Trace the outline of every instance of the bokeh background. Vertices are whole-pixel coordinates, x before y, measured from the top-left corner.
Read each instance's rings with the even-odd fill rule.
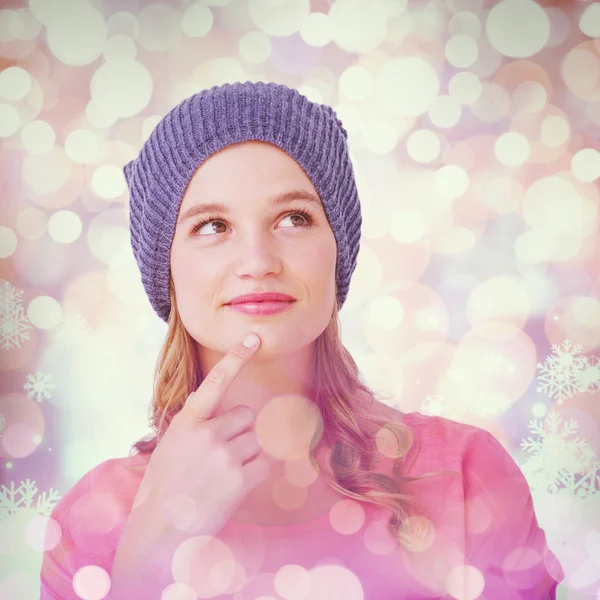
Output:
[[[213,85],[244,80],[276,81],[294,87],[312,100],[332,106],[346,127],[363,210],[362,244],[348,299],[340,314],[344,342],[356,360],[366,381],[393,406],[477,425],[492,432],[516,460],[530,484],[539,521],[566,574],[558,598],[600,598],[600,3],[591,1],[473,0],[189,0],[156,2],[117,0],[33,0],[0,4],[0,127],[2,170],[0,189],[0,600],[37,598],[44,532],[51,509],[79,478],[103,460],[127,455],[132,443],[147,433],[154,365],[166,328],[146,300],[128,238],[128,195],[121,167],[135,156],[160,118],[185,97]]]

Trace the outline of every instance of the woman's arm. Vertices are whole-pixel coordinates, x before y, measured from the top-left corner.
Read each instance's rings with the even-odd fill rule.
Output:
[[[483,429],[477,429],[467,446],[463,459],[464,490],[466,522],[465,526],[466,552],[465,563],[478,569],[483,576],[486,597],[537,600],[555,599],[558,583],[564,579],[564,573],[560,564],[547,545],[545,534],[538,524],[528,483],[515,461],[494,436]]]

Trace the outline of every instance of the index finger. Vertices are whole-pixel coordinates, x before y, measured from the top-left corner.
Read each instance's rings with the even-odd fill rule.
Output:
[[[244,366],[252,357],[260,345],[260,337],[254,333],[250,333],[230,349],[221,360],[217,362],[204,378],[198,389],[187,398],[185,405],[186,411],[190,412],[194,419],[205,420],[212,417],[222,395],[231,384]]]

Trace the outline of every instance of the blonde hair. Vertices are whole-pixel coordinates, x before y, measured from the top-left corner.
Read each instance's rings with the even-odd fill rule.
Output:
[[[375,414],[375,403],[367,404],[360,400],[361,395],[375,399],[376,394],[362,381],[358,367],[340,339],[337,301],[329,324],[316,341],[313,395],[321,416],[321,426],[313,437],[310,454],[311,463],[329,485],[339,493],[355,500],[387,508],[392,512],[388,525],[388,532],[409,550],[417,548],[428,533],[429,519],[409,518],[416,516],[425,516],[420,502],[409,490],[409,482],[444,473],[459,474],[453,471],[439,471],[412,477],[402,474],[406,457],[414,443],[417,447],[413,462],[418,454],[418,441],[409,426],[404,423],[380,418]],[[168,329],[155,369],[154,396],[150,408],[150,424],[154,432],[133,444],[130,453],[151,454],[162,438],[172,419],[182,408],[188,396],[200,386],[202,379],[195,342],[180,321],[172,280],[170,280],[171,310],[168,323]],[[386,432],[394,435],[397,450],[394,454],[391,476],[373,470],[377,460],[382,458],[378,445]],[[328,468],[320,469],[313,451],[325,442],[330,450]],[[369,424],[368,428],[359,424]]]

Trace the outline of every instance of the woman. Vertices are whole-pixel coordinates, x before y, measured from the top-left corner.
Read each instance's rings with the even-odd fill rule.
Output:
[[[74,485],[52,514],[63,530],[59,543],[45,553],[42,571],[42,599],[57,598],[257,598],[350,599],[451,598],[554,599],[557,584],[564,576],[537,523],[527,482],[510,456],[488,431],[442,418],[402,413],[375,398],[340,339],[337,316],[346,298],[359,249],[361,214],[345,130],[332,108],[312,102],[283,84],[246,82],[213,87],[183,101],[161,120],[136,158],[123,168],[131,196],[130,215],[132,245],[147,295],[157,314],[168,323],[168,331],[157,367],[152,412],[153,437],[136,442],[132,456],[102,462]],[[238,301],[255,293],[284,294],[252,303]],[[248,332],[258,335],[258,346],[247,348],[239,342]]]

